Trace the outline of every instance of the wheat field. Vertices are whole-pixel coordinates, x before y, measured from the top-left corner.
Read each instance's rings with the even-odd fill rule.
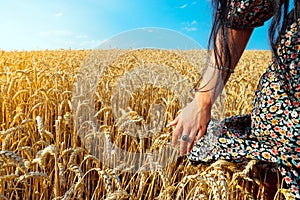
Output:
[[[128,50],[118,50],[90,50],[0,51],[0,84],[1,88],[0,103],[0,199],[151,199],[226,199],[230,200],[251,199],[264,199],[265,177],[260,175],[269,168],[264,165],[260,165],[257,161],[235,164],[228,161],[219,161],[211,164],[193,166],[186,159],[178,157],[178,150],[170,147],[172,128],[166,126],[189,100],[193,92],[192,87],[198,82],[204,63],[204,53],[193,50],[189,51],[148,49]],[[271,53],[267,51],[246,51],[226,86],[226,90],[216,105],[214,117],[222,117],[250,112],[255,89],[261,76],[271,60]],[[275,199],[292,199],[289,193],[279,185]]]

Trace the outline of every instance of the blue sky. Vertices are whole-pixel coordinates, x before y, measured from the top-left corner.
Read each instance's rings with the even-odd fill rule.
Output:
[[[0,18],[1,29],[0,30],[0,49],[7,50],[22,50],[55,49],[63,48],[66,49],[78,49],[95,48],[108,39],[121,34],[145,27],[153,27],[165,29],[181,34],[199,43],[202,47],[206,47],[211,25],[211,9],[209,0],[25,0],[0,0],[1,5]],[[248,45],[247,49],[269,49],[267,38],[267,27],[263,26],[255,31]],[[174,38],[174,43],[178,42]]]

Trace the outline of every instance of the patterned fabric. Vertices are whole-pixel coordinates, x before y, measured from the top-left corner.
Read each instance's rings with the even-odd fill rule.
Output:
[[[229,26],[235,29],[252,28],[260,26],[262,26],[272,15],[273,4],[270,3],[273,1],[267,0],[231,0],[231,2],[229,5],[229,11],[228,16]]]
[[[215,134],[215,139],[210,141],[209,148],[207,148],[207,136],[200,139],[194,146],[191,152],[188,156],[189,160],[194,163],[202,163],[211,162],[220,159],[224,159],[237,162],[253,159],[260,160],[276,164],[287,186],[293,193],[297,199],[300,199],[300,127],[299,123],[300,113],[300,19],[296,20],[291,18],[290,23],[287,27],[284,35],[280,37],[277,53],[280,58],[280,64],[276,63],[274,59],[267,70],[262,76],[255,93],[255,98],[252,104],[253,108],[251,113],[247,115],[240,115],[227,118],[219,123],[212,121],[209,123],[207,135]],[[272,15],[269,1],[265,0],[238,0],[231,0],[229,16],[232,23],[231,27],[239,29],[262,25]]]

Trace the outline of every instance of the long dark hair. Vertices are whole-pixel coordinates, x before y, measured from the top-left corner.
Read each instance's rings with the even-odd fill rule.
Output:
[[[223,66],[228,67],[232,65],[231,55],[234,53],[234,49],[229,49],[228,38],[228,30],[227,28],[229,23],[228,18],[229,7],[228,5],[229,0],[212,0],[213,13],[213,17],[212,30],[209,38],[208,49],[209,51],[212,50],[216,59],[217,66]],[[275,58],[277,62],[280,62],[279,58],[276,52],[277,50],[277,46],[278,38],[282,33],[287,25],[288,19],[290,0],[270,0],[270,3],[272,3],[273,9],[273,17],[269,27],[268,36],[269,34],[269,42]],[[298,19],[300,15],[300,4],[298,0],[294,0],[294,12],[293,10],[294,19]],[[217,40],[217,33],[221,34],[222,43],[221,47]],[[229,72],[224,75],[229,76]],[[227,61],[225,64],[223,60]]]

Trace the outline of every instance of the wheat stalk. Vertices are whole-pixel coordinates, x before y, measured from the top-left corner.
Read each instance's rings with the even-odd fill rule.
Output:
[[[22,172],[27,174],[28,172],[26,167],[25,166],[23,159],[18,155],[10,151],[6,150],[1,150],[0,153],[0,158],[5,161],[7,162],[11,162],[18,166],[18,170],[19,168]]]

